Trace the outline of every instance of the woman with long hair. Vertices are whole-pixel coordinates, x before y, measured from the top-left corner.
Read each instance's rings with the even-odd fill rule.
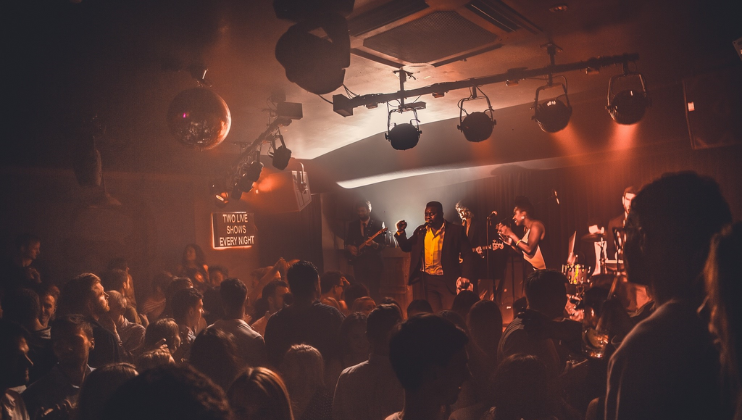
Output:
[[[277,374],[266,368],[258,367],[256,368],[248,368],[236,377],[227,391],[227,396],[236,420],[294,420],[289,395],[285,384]]]
[[[201,291],[205,290],[209,285],[209,276],[208,272],[209,268],[205,261],[205,256],[203,251],[199,245],[195,244],[187,244],[183,252],[180,265],[178,268],[178,275],[187,277],[191,279],[195,288]]]

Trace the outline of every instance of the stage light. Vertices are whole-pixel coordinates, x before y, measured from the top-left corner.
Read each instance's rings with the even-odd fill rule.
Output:
[[[417,127],[410,123],[406,123],[402,124],[396,124],[385,136],[395,150],[406,150],[415,147],[419,141],[421,132]]]
[[[292,154],[291,150],[286,147],[283,137],[279,134],[277,137],[280,141],[282,145],[277,148],[276,149],[275,138],[272,143],[273,152],[268,155],[272,157],[272,164],[275,168],[279,170],[283,170],[287,167]]]
[[[239,182],[235,182],[233,186],[232,190],[230,194],[230,198],[233,200],[240,200],[242,196],[242,191],[239,185]]]
[[[202,150],[206,150],[216,147],[226,138],[231,126],[231,114],[225,102],[220,96],[208,89],[199,87],[182,91],[175,97],[168,108],[167,117],[168,126],[171,133],[178,141],[187,146]]]
[[[613,120],[620,124],[629,125],[637,123],[644,115],[647,107],[651,105],[651,101],[648,95],[642,74],[625,74],[612,77],[609,82],[608,95],[608,104],[606,108]],[[613,82],[621,78],[626,79],[637,78],[639,83],[635,87],[622,90],[613,95]]]
[[[555,133],[565,128],[569,122],[572,112],[572,108],[569,101],[567,90],[566,79],[564,83],[547,85],[537,88],[534,104],[535,113],[533,117],[544,132],[551,133]],[[539,93],[543,90],[558,86],[562,87],[564,93],[554,98],[543,101],[539,104]]]
[[[257,182],[264,166],[259,160],[254,160],[254,161],[246,165],[238,177],[236,185],[241,191],[246,193],[252,191],[253,183]]]
[[[472,87],[470,97],[459,100],[460,118],[460,124],[456,126],[464,135],[466,139],[471,142],[480,142],[488,139],[491,135],[496,122],[493,117],[493,110],[488,97],[477,87]],[[483,95],[487,102],[488,108],[483,112],[474,112],[469,115],[464,108],[464,103],[471,100],[477,99],[477,94],[478,90]],[[463,114],[467,114],[465,118]]]

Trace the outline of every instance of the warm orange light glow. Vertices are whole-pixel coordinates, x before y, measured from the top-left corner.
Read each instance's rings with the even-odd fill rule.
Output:
[[[572,124],[570,123],[562,130],[558,132],[549,134],[567,156],[575,155],[581,152],[581,144],[582,142]]]
[[[613,127],[613,132],[610,143],[610,148],[614,150],[621,150],[628,149],[634,146],[637,130],[640,122],[632,125],[614,124]]]

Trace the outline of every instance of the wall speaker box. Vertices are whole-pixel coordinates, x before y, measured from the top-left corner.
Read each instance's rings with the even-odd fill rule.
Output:
[[[683,81],[687,122],[692,149],[703,149],[738,144],[742,144],[742,65],[736,66],[696,76]]]

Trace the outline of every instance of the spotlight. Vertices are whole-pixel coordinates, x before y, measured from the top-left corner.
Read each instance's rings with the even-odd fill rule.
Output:
[[[286,147],[283,137],[280,134],[277,136],[281,143],[281,145],[277,149],[275,143],[275,138],[272,143],[273,153],[269,154],[272,158],[272,164],[276,169],[280,170],[284,170],[287,166],[291,157],[292,151]]]
[[[569,101],[567,90],[566,79],[565,82],[557,85],[548,85],[537,88],[534,104],[535,113],[532,118],[536,120],[540,127],[544,132],[553,133],[560,131],[566,127],[569,122],[572,112],[572,108]],[[561,86],[564,92],[564,94],[548,100],[539,103],[539,95],[540,91],[556,86]],[[564,101],[560,100],[563,95]]]
[[[385,136],[395,150],[406,150],[415,147],[419,141],[420,135],[422,133],[419,129],[419,120],[417,116],[417,110],[413,107],[408,109],[413,112],[414,116],[410,123],[398,124],[395,123],[393,128],[390,129],[391,119],[392,112],[405,112],[402,105],[397,109],[392,109],[388,111],[388,116],[387,127],[388,131]]]
[[[648,95],[642,74],[625,74],[612,77],[609,82],[608,95],[608,104],[606,108],[613,120],[620,124],[629,125],[637,123],[643,117],[647,107],[651,105],[651,101]],[[614,81],[622,78],[638,78],[641,90],[636,89],[639,85],[632,88],[625,89],[613,95],[613,85]]]
[[[477,87],[473,87],[469,98],[464,98],[459,102],[460,116],[460,123],[457,127],[464,135],[466,139],[471,142],[480,142],[488,139],[491,135],[496,122],[493,117],[493,110],[488,97]],[[487,102],[488,108],[483,112],[479,112],[467,113],[463,106],[466,101],[477,99],[477,91],[481,92]],[[461,119],[465,113],[467,114],[465,118]]]
[[[247,165],[244,169],[240,174],[236,183],[236,186],[243,192],[250,192],[252,188],[253,183],[258,181],[260,177],[261,172],[263,168],[263,164],[259,160],[255,160]]]

